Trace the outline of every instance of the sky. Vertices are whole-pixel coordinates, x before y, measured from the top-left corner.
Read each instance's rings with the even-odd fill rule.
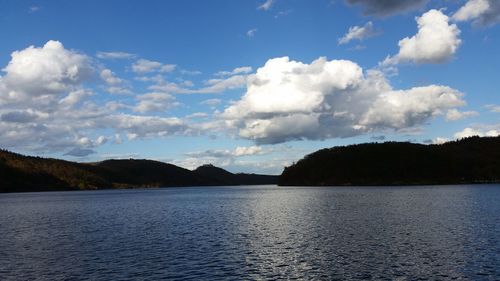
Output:
[[[280,174],[283,169],[310,153],[322,148],[368,142],[399,141],[435,144],[475,135],[496,137],[500,132],[500,0],[314,0],[279,0],[61,1],[0,0],[0,148],[24,154],[86,162],[110,159],[144,158],[167,162],[190,169],[210,163],[233,172]]]

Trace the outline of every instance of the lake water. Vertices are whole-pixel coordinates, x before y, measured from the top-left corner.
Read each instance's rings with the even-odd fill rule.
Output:
[[[500,280],[500,185],[471,186],[369,187],[280,187],[275,186],[186,188],[0,194],[0,280],[267,280],[271,279],[340,280],[441,280]]]

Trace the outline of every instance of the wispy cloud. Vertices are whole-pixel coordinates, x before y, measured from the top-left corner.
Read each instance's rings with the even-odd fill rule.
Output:
[[[500,113],[500,105],[490,104],[488,105],[486,105],[485,108],[486,108],[491,112],[496,113]]]
[[[451,109],[449,110],[448,110],[445,116],[446,121],[455,121],[470,117],[478,116],[479,114],[478,112],[474,111],[463,111],[463,112],[456,109]]]
[[[215,76],[230,76],[240,74],[246,74],[251,72],[252,71],[252,67],[248,66],[244,66],[242,67],[238,67],[234,69],[231,71],[220,71],[215,74]]]
[[[248,30],[246,33],[247,37],[252,38],[254,37],[258,29],[256,28],[255,28]]]
[[[292,13],[293,10],[292,9],[288,9],[290,10],[280,11],[274,16],[276,19],[282,17],[289,15],[291,13]]]
[[[274,0],[266,0],[266,1],[257,7],[259,8],[257,9],[266,11],[270,9],[274,3]]]
[[[205,100],[199,103],[202,105],[216,106],[220,104],[221,104],[222,100],[218,99],[207,99],[209,100]]]
[[[452,19],[456,21],[471,21],[477,25],[492,25],[500,22],[500,2],[497,0],[469,0],[465,5],[460,8],[457,12],[453,14]]]
[[[29,13],[34,13],[40,10],[40,7],[38,6],[31,6],[29,9]]]
[[[123,52],[103,52],[101,51],[97,53],[96,56],[101,59],[131,59],[136,57],[136,55],[134,54]]]
[[[173,71],[176,67],[176,65],[174,64],[163,64],[159,62],[143,59],[138,59],[132,66],[132,70],[137,73],[145,73],[158,71],[159,72],[165,73]]]
[[[186,70],[184,69],[179,72],[183,75],[189,75],[191,76],[198,75],[202,74],[202,72],[197,70]]]
[[[363,26],[354,26],[350,27],[348,31],[343,37],[339,38],[338,43],[339,45],[344,44],[346,44],[353,40],[357,40],[362,41],[368,38],[381,34],[381,30],[375,30],[371,21],[370,21]]]

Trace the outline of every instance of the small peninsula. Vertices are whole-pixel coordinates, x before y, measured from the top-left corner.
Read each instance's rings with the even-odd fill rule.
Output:
[[[279,185],[290,186],[365,186],[388,185],[421,185],[487,183],[500,183],[500,137],[471,137],[442,144],[431,144],[427,145],[403,142],[368,143],[323,149],[308,155],[296,163],[286,168],[280,177]]]

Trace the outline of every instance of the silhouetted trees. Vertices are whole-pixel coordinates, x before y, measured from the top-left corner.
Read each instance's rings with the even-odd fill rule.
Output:
[[[250,184],[268,184],[277,183],[277,176],[267,176],[248,174],[234,174],[213,166],[208,170],[202,168],[192,171],[170,164],[149,160],[110,160],[94,163],[78,163],[62,160],[25,156],[0,149],[0,192],[36,191],[86,189],[111,188],[158,187],[187,186],[204,186]],[[216,169],[217,173],[213,173]]]
[[[306,156],[295,164],[285,169],[280,178],[279,185],[402,185],[435,184],[482,183],[489,183],[500,182],[500,137],[470,137],[458,141],[454,141],[439,145],[426,145],[401,142],[371,143],[323,149]]]

